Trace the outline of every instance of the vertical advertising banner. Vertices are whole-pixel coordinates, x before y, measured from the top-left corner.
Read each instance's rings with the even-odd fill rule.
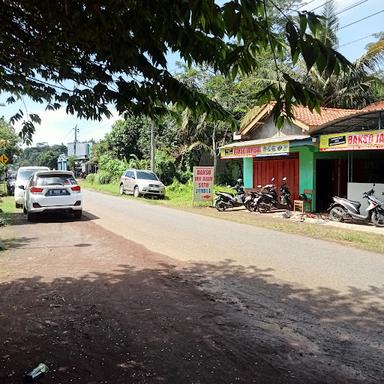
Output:
[[[204,166],[197,166],[193,168],[193,201],[212,201],[213,199],[214,170],[214,167]]]

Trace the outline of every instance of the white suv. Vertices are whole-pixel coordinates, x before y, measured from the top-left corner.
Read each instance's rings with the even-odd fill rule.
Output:
[[[24,205],[24,192],[28,181],[33,174],[38,171],[49,170],[49,167],[39,166],[28,166],[26,167],[20,167],[17,172],[14,189],[14,195],[16,208],[22,208]]]
[[[140,195],[151,195],[163,199],[165,195],[165,187],[163,183],[159,180],[156,174],[147,170],[143,170],[129,169],[124,172],[121,178],[119,188],[120,194],[129,193],[133,194],[136,198]]]

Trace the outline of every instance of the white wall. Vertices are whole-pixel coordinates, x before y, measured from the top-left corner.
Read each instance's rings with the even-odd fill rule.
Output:
[[[360,210],[362,214],[368,206],[367,200],[362,198],[363,193],[369,191],[372,187],[375,191],[375,195],[379,200],[384,201],[384,184],[377,184],[373,187],[373,183],[348,183],[347,193],[348,199],[361,202],[361,208]]]
[[[269,138],[275,135],[280,131],[278,129],[275,125],[272,116],[266,120],[262,126],[257,128],[253,130],[250,136],[246,136],[249,140]],[[293,124],[285,122],[283,128],[282,126],[281,132],[285,135],[292,135],[303,134],[303,130],[299,127]]]

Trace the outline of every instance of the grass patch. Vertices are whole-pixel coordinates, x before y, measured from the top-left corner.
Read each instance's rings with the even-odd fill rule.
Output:
[[[4,224],[8,224],[10,222],[12,214],[19,212],[16,208],[15,205],[14,197],[12,196],[3,196],[5,197],[0,197],[0,210],[1,208],[0,217],[0,222]]]
[[[319,223],[312,223],[308,221],[301,222],[290,219],[285,219],[268,214],[264,214],[250,213],[245,210],[218,212],[215,209],[209,208],[210,203],[201,203],[197,204],[193,208],[192,201],[192,185],[185,185],[178,183],[174,183],[166,188],[166,199],[162,200],[152,199],[141,199],[138,201],[152,204],[165,206],[185,210],[191,212],[221,219],[268,229],[330,241],[334,241],[346,245],[355,247],[361,249],[380,253],[384,253],[384,227],[383,230],[383,235],[379,234],[341,228],[326,225]],[[119,195],[118,182],[114,183],[102,185],[82,181],[81,184],[84,188],[98,191],[114,195]],[[228,191],[228,188],[217,186],[215,190]],[[124,198],[135,199],[131,196],[123,195]]]
[[[195,207],[207,207],[213,204],[210,202],[198,202],[193,205],[192,202],[192,184],[183,184],[176,181],[174,183],[166,187],[166,195],[164,200],[153,198],[141,198],[140,201],[146,202],[146,203],[183,209],[187,209]],[[84,188],[101,192],[113,195],[119,195],[119,183],[117,182],[106,184],[91,183],[83,179],[79,184]],[[226,191],[231,191],[227,188],[216,185],[215,190]],[[134,199],[132,195],[124,195],[124,198]]]

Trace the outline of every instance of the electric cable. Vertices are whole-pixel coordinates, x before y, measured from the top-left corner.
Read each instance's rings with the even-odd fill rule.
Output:
[[[384,9],[383,9],[379,11],[369,15],[365,17],[354,21],[339,28],[339,30],[343,29],[358,23],[372,17],[384,12]]]

